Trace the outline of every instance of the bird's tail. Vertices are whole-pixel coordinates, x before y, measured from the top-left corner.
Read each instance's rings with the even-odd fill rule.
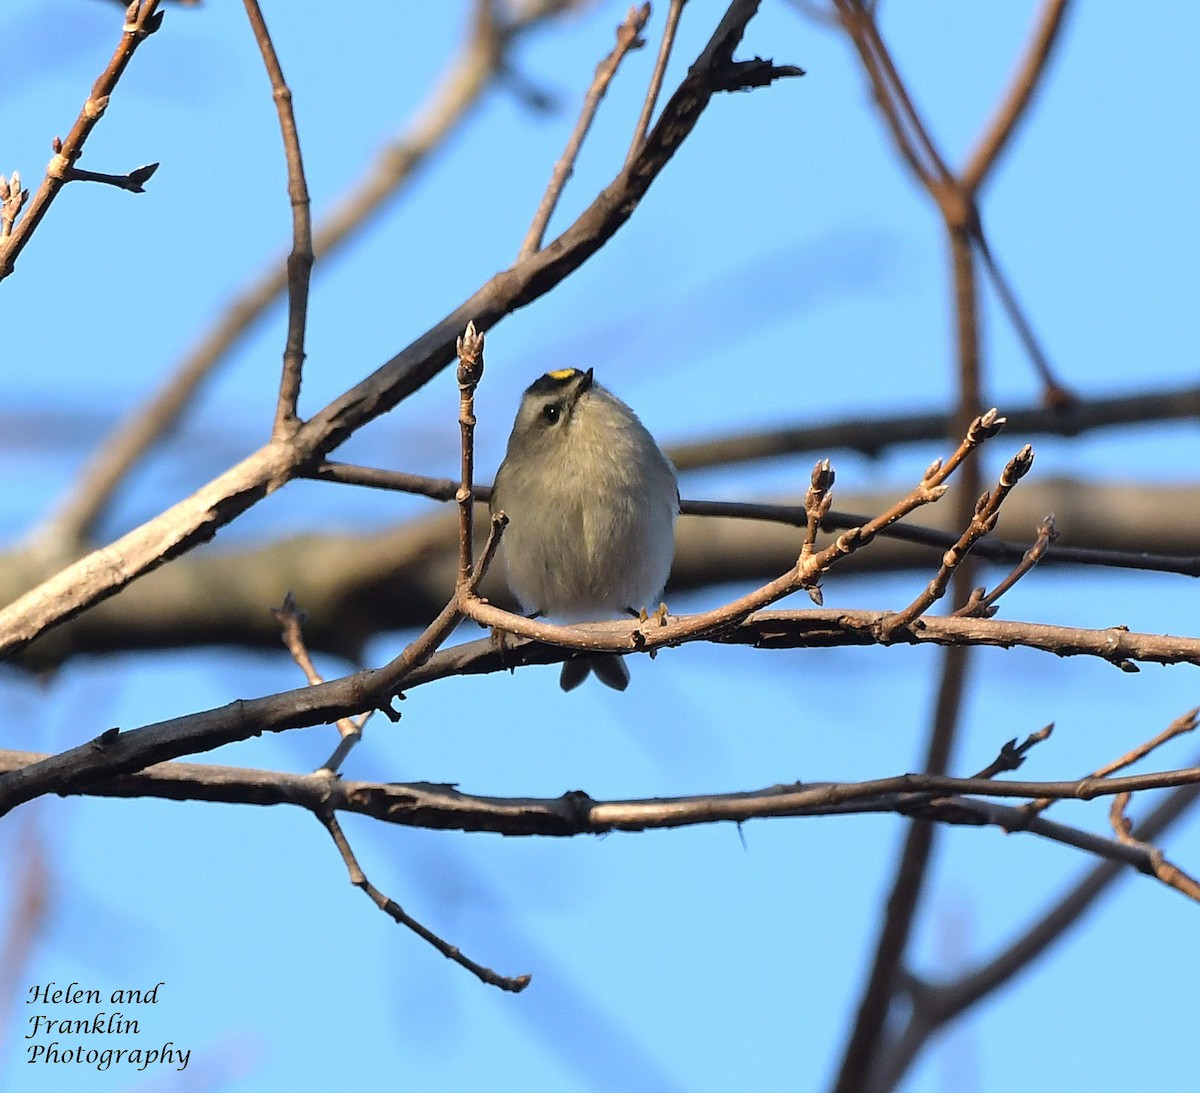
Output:
[[[599,656],[574,658],[563,663],[560,678],[560,686],[565,691],[571,691],[577,687],[591,674],[595,674],[601,683],[617,691],[625,691],[630,679],[629,671],[622,656],[609,654]]]

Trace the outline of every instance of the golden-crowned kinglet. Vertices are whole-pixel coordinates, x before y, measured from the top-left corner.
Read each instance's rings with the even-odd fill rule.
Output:
[[[504,511],[510,520],[500,544],[510,588],[526,612],[557,617],[568,622],[596,621],[638,611],[658,600],[668,575],[674,552],[674,522],[680,506],[675,470],[632,410],[593,379],[593,372],[570,368],[548,372],[525,391],[492,492],[491,510]],[[560,680],[563,690],[572,690],[592,672],[607,686],[624,691],[630,675],[619,655],[574,658],[563,664]]]

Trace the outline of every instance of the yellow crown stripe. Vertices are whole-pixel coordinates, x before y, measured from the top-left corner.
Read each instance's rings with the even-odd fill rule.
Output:
[[[549,371],[546,375],[550,378],[557,381],[564,381],[574,376],[578,370],[574,368],[566,368],[557,370]]]

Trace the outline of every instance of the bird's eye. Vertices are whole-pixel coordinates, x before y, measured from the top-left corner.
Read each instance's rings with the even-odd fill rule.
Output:
[[[542,416],[546,423],[552,425],[558,421],[561,415],[561,407],[553,404],[548,404],[542,408]]]

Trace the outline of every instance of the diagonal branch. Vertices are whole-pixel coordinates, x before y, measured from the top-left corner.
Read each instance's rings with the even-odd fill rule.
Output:
[[[1053,515],[1048,515],[1038,526],[1035,542],[1026,550],[1017,564],[989,593],[981,587],[974,590],[967,604],[954,613],[966,616],[991,617],[995,614],[997,601],[1044,558],[1051,545],[1059,538]]]
[[[1122,791],[1113,798],[1110,810],[1110,820],[1118,839],[1123,845],[1137,849],[1148,855],[1152,874],[1161,882],[1195,901],[1200,902],[1200,882],[1167,859],[1161,850],[1134,836],[1132,823],[1126,815],[1126,809],[1132,797],[1132,791]]]
[[[305,617],[289,591],[280,608],[272,609],[272,616],[280,627],[282,642],[310,685],[315,686],[326,682],[313,665],[303,636],[302,627]],[[349,753],[361,739],[364,726],[373,711],[368,711],[357,718],[345,717],[339,718],[334,722],[340,737],[339,744],[320,770],[336,773]]]
[[[1120,757],[1098,768],[1090,774],[1091,778],[1105,778],[1136,763],[1176,737],[1195,730],[1200,713],[1200,707],[1196,707],[1172,721],[1166,728],[1152,738],[1139,744]],[[1044,797],[1030,802],[1023,807],[1023,813],[1030,817],[1037,816],[1053,803],[1053,798]]]
[[[905,608],[895,614],[888,626],[888,632],[892,633],[907,626],[926,611],[944,595],[951,579],[959,570],[968,554],[978,541],[993,530],[998,519],[1001,505],[1013,487],[1031,468],[1033,460],[1032,450],[1027,444],[1006,466],[995,488],[982,494],[978,500],[970,523],[959,538],[945,553],[939,570],[923,592]]]
[[[444,956],[473,974],[483,983],[514,993],[522,992],[530,984],[531,976],[526,974],[515,977],[502,976],[491,969],[477,963],[408,914],[401,906],[374,886],[363,872],[332,810],[324,809],[315,813],[328,831],[346,866],[351,883],[362,890],[377,906],[399,924],[406,927],[431,945]]]
[[[647,92],[626,160],[627,165],[632,162],[644,145],[673,47],[680,18],[686,0],[669,0],[669,6],[664,30],[655,64]]]
[[[519,259],[535,253],[541,248],[546,230],[566,183],[573,173],[576,159],[591,126],[601,101],[625,56],[645,44],[640,35],[650,15],[650,3],[644,3],[640,8],[631,7],[625,19],[616,31],[616,44],[611,52],[598,64],[574,130],[562,155],[555,165],[550,181],[519,251]]]
[[[1026,116],[1030,104],[1044,77],[1070,5],[1068,0],[1047,0],[1043,8],[1032,40],[1025,50],[1015,77],[1002,102],[997,109],[987,130],[970,156],[959,177],[967,193],[974,193],[979,189],[997,162],[1022,119]]]

